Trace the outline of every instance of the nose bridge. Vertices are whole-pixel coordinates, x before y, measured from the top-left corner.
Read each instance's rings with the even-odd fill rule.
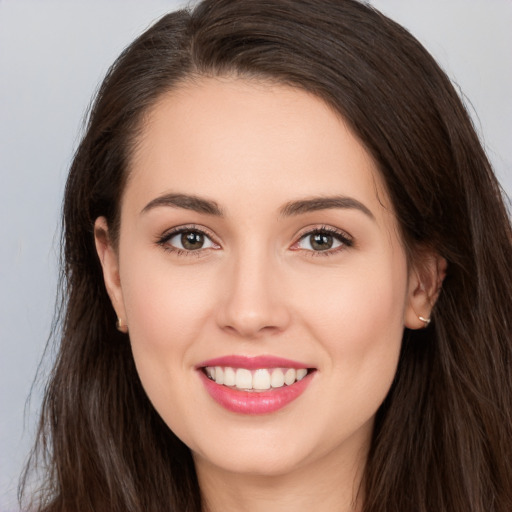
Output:
[[[258,244],[253,241],[241,247],[231,256],[227,273],[220,308],[219,323],[222,328],[232,331],[243,337],[256,337],[266,332],[280,332],[287,326],[289,319],[289,314],[281,285],[279,258],[263,243]]]

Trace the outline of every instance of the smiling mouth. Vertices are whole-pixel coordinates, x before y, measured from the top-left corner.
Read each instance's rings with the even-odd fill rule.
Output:
[[[315,369],[307,368],[263,368],[252,370],[244,368],[238,368],[226,366],[206,366],[201,369],[208,379],[219,385],[242,391],[257,392],[261,392],[290,386],[306,377],[310,373]]]

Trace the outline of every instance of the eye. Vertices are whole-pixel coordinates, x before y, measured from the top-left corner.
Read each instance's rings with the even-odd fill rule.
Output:
[[[351,247],[353,244],[352,239],[346,234],[332,228],[322,228],[320,229],[316,229],[305,234],[295,243],[292,249],[300,249],[319,253],[321,252],[332,253],[343,247]]]
[[[210,248],[219,248],[219,245],[213,242],[211,238],[202,230],[190,228],[182,228],[173,231],[163,236],[159,241],[157,242],[168,250],[175,251],[182,253],[197,251]]]

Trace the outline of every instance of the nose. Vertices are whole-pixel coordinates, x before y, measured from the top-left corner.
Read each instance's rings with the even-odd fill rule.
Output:
[[[230,262],[229,269],[223,282],[218,308],[217,322],[220,328],[230,333],[246,339],[258,338],[267,335],[282,332],[288,327],[291,318],[279,263],[276,259],[264,254],[263,251],[255,252],[247,251]]]

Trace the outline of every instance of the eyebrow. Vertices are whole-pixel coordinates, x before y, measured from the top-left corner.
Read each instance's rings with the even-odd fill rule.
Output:
[[[289,202],[280,211],[281,216],[294,216],[316,211],[330,209],[355,209],[360,211],[373,220],[375,220],[373,213],[362,203],[354,198],[343,196],[332,196],[328,197],[317,197]]]
[[[140,214],[145,213],[155,208],[165,206],[190,210],[209,215],[218,216],[223,216],[222,210],[215,201],[206,199],[191,195],[170,193],[158,197],[149,202],[143,209]]]
[[[362,203],[354,198],[343,196],[333,196],[329,197],[314,197],[290,202],[285,204],[280,211],[280,215],[285,217],[294,216],[321,210],[334,209],[355,209],[360,211],[373,220],[375,220],[373,213]],[[224,216],[223,211],[215,201],[202,198],[193,195],[170,193],[158,197],[150,201],[143,209],[140,214],[145,213],[157,207],[167,207],[180,208],[195,211],[199,213],[220,217]]]

